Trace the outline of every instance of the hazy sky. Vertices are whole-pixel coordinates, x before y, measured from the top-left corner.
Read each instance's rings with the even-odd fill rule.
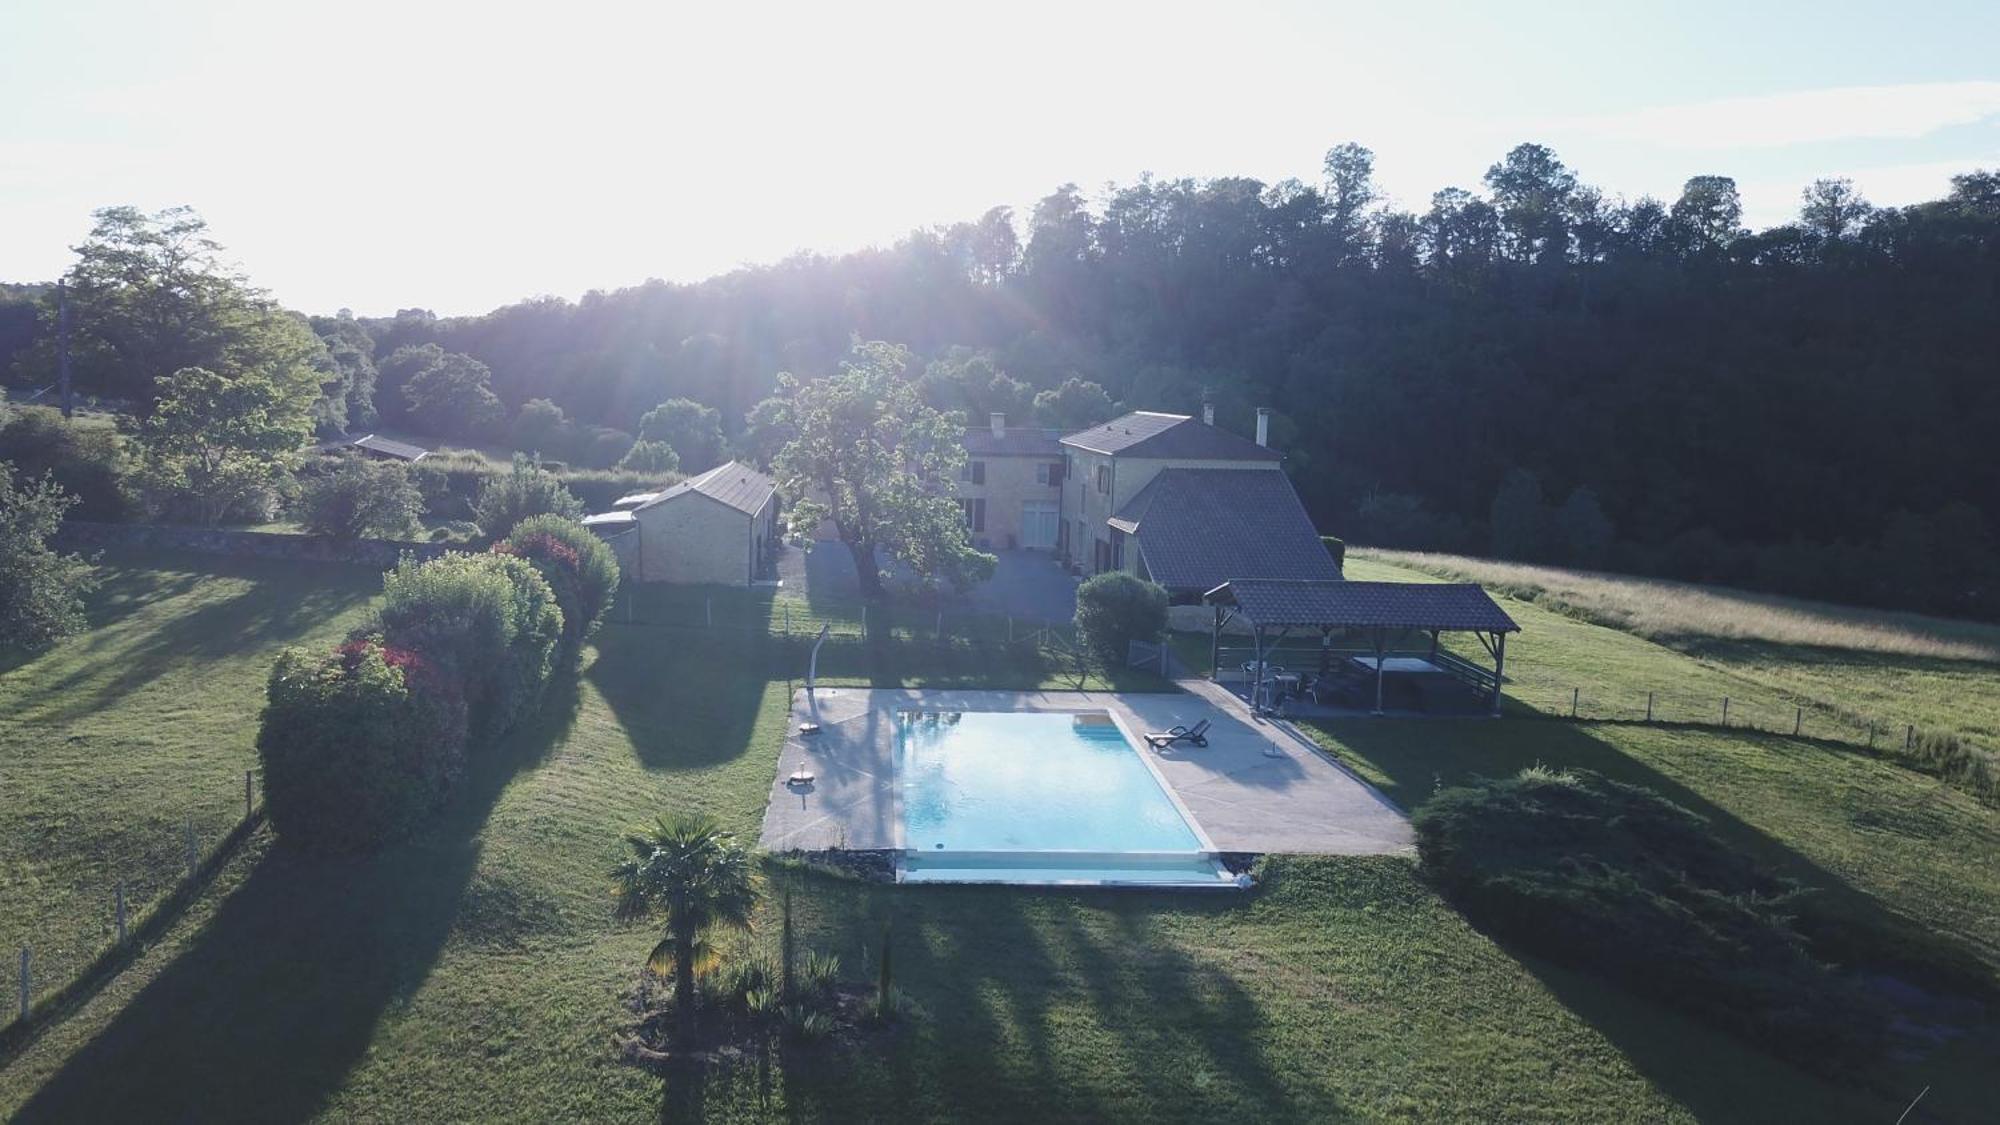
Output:
[[[1801,186],[1816,175],[1849,174],[1875,203],[1905,203],[1943,193],[1949,173],[2000,162],[2000,3],[1650,3],[1620,15],[1604,4],[1111,3],[695,5],[548,0],[531,5],[311,0],[0,0],[0,280],[47,280],[61,272],[96,206],[194,204],[254,279],[296,308],[374,314],[414,305],[460,314],[547,292],[568,297],[656,277],[686,281],[805,249],[835,252],[893,240],[915,226],[973,217],[995,203],[1025,207],[1066,180],[1091,190],[1141,174],[1315,179],[1325,148],[1351,138],[1376,150],[1378,177],[1399,205],[1419,210],[1439,186],[1470,186],[1513,142],[1540,140],[1609,196],[1672,195],[1690,174],[1734,174],[1755,226],[1790,218]]]

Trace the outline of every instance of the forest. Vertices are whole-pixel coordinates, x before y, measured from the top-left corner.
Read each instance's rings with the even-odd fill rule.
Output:
[[[2000,408],[2000,172],[1966,171],[1943,198],[1897,209],[1872,207],[1846,179],[1813,182],[1792,222],[1753,232],[1730,177],[1697,174],[1674,200],[1609,198],[1539,144],[1512,148],[1472,187],[1443,187],[1420,212],[1384,205],[1367,148],[1345,143],[1329,151],[1320,183],[1141,178],[1094,194],[1063,184],[1022,216],[1004,208],[855,254],[803,255],[691,284],[657,282],[567,300],[544,296],[471,317],[313,315],[324,388],[314,418],[323,431],[383,425],[444,440],[499,443],[560,424],[575,462],[616,462],[661,403],[684,398],[714,411],[730,451],[757,458],[773,448],[755,418],[783,371],[805,380],[832,372],[857,340],[906,344],[927,398],[978,423],[997,411],[1019,424],[1079,427],[1123,408],[1193,412],[1213,400],[1220,424],[1247,431],[1255,406],[1274,407],[1273,439],[1321,531],[1363,544],[1485,553],[1987,618],[2000,614],[2000,462],[1986,445]],[[0,363],[18,397],[52,382],[53,288],[0,286]],[[157,371],[110,352],[76,357],[78,389],[144,412]]]

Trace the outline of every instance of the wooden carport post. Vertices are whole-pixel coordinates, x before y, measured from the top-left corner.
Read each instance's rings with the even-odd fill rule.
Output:
[[[1253,642],[1254,676],[1251,687],[1250,698],[1250,708],[1253,715],[1259,714],[1259,701],[1265,668],[1262,625],[1253,621]]]
[[[1505,632],[1495,632],[1493,649],[1496,660],[1491,702],[1491,716],[1498,717],[1501,713],[1501,693],[1504,669]]]
[[[1383,714],[1384,652],[1383,630],[1376,626],[1371,632],[1376,664],[1376,696],[1373,714],[1379,716]]]

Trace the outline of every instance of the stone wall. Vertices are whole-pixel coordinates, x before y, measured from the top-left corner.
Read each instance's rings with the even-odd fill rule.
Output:
[[[54,538],[54,545],[65,551],[87,551],[102,548],[129,550],[170,550],[301,561],[341,562],[389,569],[405,552],[425,560],[443,555],[449,548],[444,544],[373,539],[342,540],[301,534],[274,533],[178,525],[112,524],[65,520]]]

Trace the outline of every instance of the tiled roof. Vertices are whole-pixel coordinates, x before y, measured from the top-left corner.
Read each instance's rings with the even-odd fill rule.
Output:
[[[358,448],[409,461],[419,460],[429,455],[430,451],[416,445],[370,434],[352,442],[352,446]]]
[[[644,510],[689,493],[698,493],[754,516],[776,489],[771,478],[739,462],[731,461],[663,490],[637,506],[634,511]]]
[[[1340,570],[1327,551],[1285,474],[1275,469],[1169,468],[1161,471],[1108,523],[1136,537],[1151,579],[1171,589],[1205,591],[1231,580],[1247,578],[1340,579]]]
[[[969,428],[965,430],[964,445],[969,454],[982,457],[1005,456],[1028,456],[1054,459],[1062,457],[1059,430],[1023,427],[1007,427],[997,436],[989,428]]]
[[[1183,415],[1138,411],[1060,439],[1062,444],[1098,453],[1126,456],[1204,460],[1232,460],[1281,461],[1282,454],[1248,439]]]
[[[604,527],[634,524],[637,518],[633,512],[624,510],[593,514],[585,516],[580,523],[587,527]]]
[[[1459,584],[1249,579],[1231,581],[1208,592],[1208,602],[1237,605],[1242,616],[1259,625],[1373,627],[1502,632],[1518,632],[1519,627],[1477,584]]]
[[[657,490],[631,493],[620,497],[613,504],[614,509],[626,509],[635,508],[653,499],[658,495]]]

